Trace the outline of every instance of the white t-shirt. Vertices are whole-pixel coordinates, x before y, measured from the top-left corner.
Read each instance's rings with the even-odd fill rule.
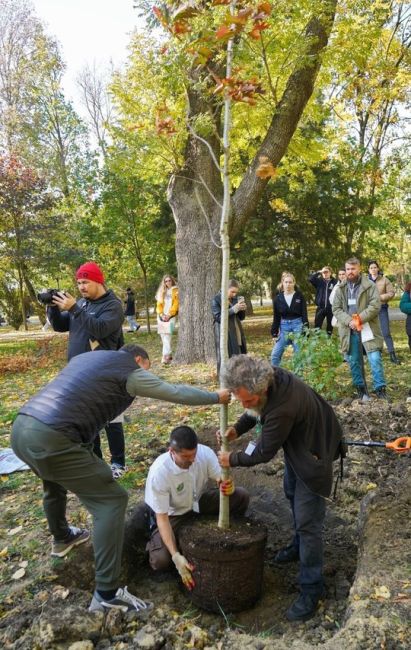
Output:
[[[206,489],[209,478],[218,481],[221,476],[221,469],[216,455],[209,447],[199,444],[194,462],[189,469],[182,469],[175,463],[169,451],[159,456],[151,466],[147,477],[145,491],[145,501],[156,514],[181,515],[193,509]]]
[[[294,295],[295,295],[295,292],[289,293],[285,293],[284,291],[284,298],[290,308],[292,300]]]

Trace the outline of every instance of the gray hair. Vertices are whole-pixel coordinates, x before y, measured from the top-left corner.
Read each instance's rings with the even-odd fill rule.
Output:
[[[259,394],[264,392],[273,383],[274,377],[274,370],[270,363],[264,359],[259,358],[248,355],[235,355],[229,359],[227,363],[224,365],[221,373],[222,385],[232,391],[238,390],[242,386],[248,391],[253,394]]]

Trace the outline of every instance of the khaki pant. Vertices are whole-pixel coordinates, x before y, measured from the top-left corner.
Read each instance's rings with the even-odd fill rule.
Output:
[[[92,444],[86,445],[74,442],[59,432],[31,417],[20,414],[14,422],[11,439],[11,445],[17,456],[26,462],[43,481],[44,496],[43,505],[50,531],[57,541],[64,540],[69,531],[66,515],[67,490],[73,492],[93,517],[93,543],[95,558],[96,589],[111,590],[119,586],[124,529],[124,520],[128,497],[127,492],[113,479],[110,467],[93,453]]]
[[[173,563],[169,552],[163,542],[157,526],[152,532],[151,537],[146,546],[149,556],[149,561],[150,565],[153,570],[166,570],[172,567]],[[199,501],[199,506],[200,514],[210,515],[218,514],[220,498],[219,489],[215,488],[206,491],[201,497]],[[233,494],[229,497],[230,501],[230,514],[234,516],[240,516],[244,514],[247,509],[249,502],[249,493],[243,488],[236,488]],[[179,516],[170,516],[169,519],[178,545],[179,532],[182,526],[190,519],[196,516],[194,512],[191,511]]]

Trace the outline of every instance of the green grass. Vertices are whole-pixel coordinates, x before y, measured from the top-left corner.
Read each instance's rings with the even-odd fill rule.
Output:
[[[0,341],[0,355],[6,356],[16,354],[23,354],[32,353],[36,351],[38,347],[37,341],[26,340],[21,341]]]

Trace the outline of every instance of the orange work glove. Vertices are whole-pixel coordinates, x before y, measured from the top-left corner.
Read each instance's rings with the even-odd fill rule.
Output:
[[[219,488],[222,494],[226,496],[230,496],[234,493],[235,487],[232,478],[230,478],[226,480],[222,480],[219,485]]]

